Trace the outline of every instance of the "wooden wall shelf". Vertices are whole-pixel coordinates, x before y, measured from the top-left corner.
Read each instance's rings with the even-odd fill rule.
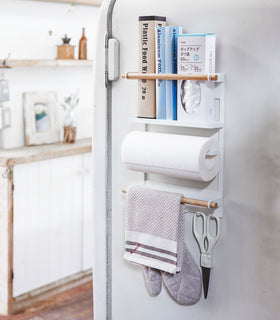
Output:
[[[90,60],[72,60],[68,59],[62,60],[55,59],[53,60],[9,60],[8,62],[10,67],[14,68],[19,67],[92,67],[94,61]],[[0,61],[1,64],[3,62],[1,61]]]
[[[10,167],[15,165],[56,158],[61,157],[70,156],[84,153],[91,152],[92,148],[92,142],[91,138],[77,140],[74,144],[63,144],[62,142],[54,144],[18,148],[12,149],[0,150],[0,166]]]
[[[81,5],[96,6],[100,6],[102,4],[102,0],[34,0],[33,1],[47,2],[64,3],[66,4]]]

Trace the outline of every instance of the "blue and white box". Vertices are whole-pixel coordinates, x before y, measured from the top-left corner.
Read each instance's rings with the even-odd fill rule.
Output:
[[[165,27],[158,27],[155,29],[156,53],[155,51],[156,57],[156,73],[160,74],[166,72],[165,67]],[[156,80],[156,118],[159,119],[166,119],[166,80]]]
[[[177,115],[178,121],[204,123],[218,121],[218,110],[216,110],[215,101],[215,83],[210,81],[200,81],[180,80],[178,81],[177,96]],[[212,34],[190,34],[178,35],[178,74],[210,74],[215,73],[215,49],[216,39],[215,35],[211,33]]]
[[[178,35],[178,73],[183,74],[206,74],[215,72],[215,56],[216,38],[215,34],[211,33],[205,34],[186,34]]]
[[[166,73],[177,74],[177,36],[182,33],[182,27],[174,26],[166,26],[165,29],[165,52],[166,70],[165,68]],[[166,80],[166,119],[173,120],[177,120],[177,80]]]

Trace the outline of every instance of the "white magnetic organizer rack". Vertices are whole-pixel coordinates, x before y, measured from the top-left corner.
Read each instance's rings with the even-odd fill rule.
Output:
[[[206,188],[199,191],[199,198],[204,200],[197,200],[202,201],[203,205],[198,202],[194,198],[194,204],[190,203],[186,203],[186,211],[191,212],[202,211],[213,214],[221,219],[223,215],[224,171],[224,113],[225,97],[224,99],[225,91],[225,75],[220,73],[202,75],[184,74],[171,74],[139,73],[129,72],[121,78],[130,79],[143,80],[141,79],[152,80],[160,79],[163,80],[184,80],[207,81],[215,82],[215,94],[214,96],[215,100],[219,102],[219,113],[217,121],[209,122],[185,122],[173,120],[163,120],[144,118],[134,118],[133,121],[145,125],[145,132],[148,125],[153,131],[157,131],[160,125],[162,133],[162,126],[173,127],[189,128],[193,130],[211,130],[218,133],[219,139],[219,149],[220,157],[219,172],[215,179],[216,179],[216,191],[210,190]],[[216,203],[213,206],[205,205],[205,203]],[[191,193],[185,196],[192,198],[192,194]],[[176,189],[180,192],[180,186]],[[152,187],[157,188],[154,184]],[[198,193],[194,192],[194,196]]]

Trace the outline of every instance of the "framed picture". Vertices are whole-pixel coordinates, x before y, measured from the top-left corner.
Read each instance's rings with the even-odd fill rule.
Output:
[[[26,145],[30,146],[33,145],[37,145],[53,143],[59,141],[59,129],[57,115],[57,96],[55,92],[27,92],[23,94],[24,115],[25,125],[25,137]]]

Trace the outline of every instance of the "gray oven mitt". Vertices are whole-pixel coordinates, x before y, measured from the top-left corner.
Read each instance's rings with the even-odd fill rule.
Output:
[[[187,248],[184,243],[183,252],[181,259],[183,261],[178,261],[181,267],[181,271],[175,274],[171,274],[166,272],[162,272],[162,278],[165,285],[171,296],[179,303],[183,305],[192,305],[196,303],[200,300],[202,292],[202,284],[201,275],[200,271],[191,254]]]
[[[174,300],[183,305],[192,305],[196,303],[200,300],[202,292],[202,280],[200,271],[191,254],[188,250],[184,242],[184,215],[180,214],[180,223],[179,225],[181,229],[179,230],[180,238],[178,241],[178,259],[177,264],[181,271],[175,274],[160,271],[150,267],[144,267],[144,275],[147,287],[152,296],[157,296],[161,291],[163,281],[167,289]]]
[[[162,284],[162,276],[161,271],[150,267],[145,267],[147,266],[143,267],[143,271],[146,284],[147,287],[149,292],[152,296],[156,296],[161,292]]]

